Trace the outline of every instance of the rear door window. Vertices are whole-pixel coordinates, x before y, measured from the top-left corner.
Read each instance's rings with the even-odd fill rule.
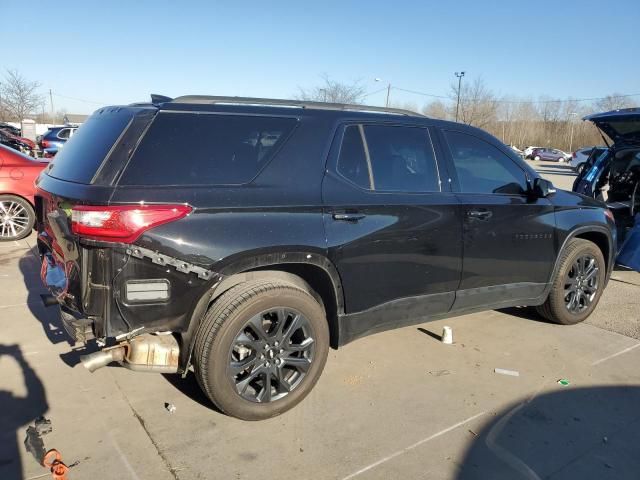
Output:
[[[370,167],[368,163],[364,148],[362,127],[358,125],[349,125],[345,130],[338,160],[337,170],[341,175],[355,184],[362,188],[368,189],[372,187]]]
[[[212,114],[192,114],[168,112],[160,112],[155,119],[136,150],[120,180],[119,185],[223,185],[242,184],[250,182],[270,160],[297,124],[297,119],[293,118]]]
[[[509,194],[523,194],[526,190],[526,177],[524,171],[517,166],[510,158],[493,145],[475,136],[455,131],[443,131],[450,150],[462,193]]]
[[[338,161],[337,169],[340,174],[360,187],[383,192],[440,192],[439,177],[435,157],[428,130],[420,127],[377,125],[352,125],[346,127]]]

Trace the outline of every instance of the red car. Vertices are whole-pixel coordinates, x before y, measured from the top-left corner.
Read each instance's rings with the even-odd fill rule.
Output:
[[[35,187],[34,183],[39,174],[47,166],[48,161],[40,161],[0,144],[0,241],[18,240],[29,235],[35,223],[34,202]]]

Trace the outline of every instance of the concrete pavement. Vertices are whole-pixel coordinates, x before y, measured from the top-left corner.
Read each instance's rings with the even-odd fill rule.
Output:
[[[71,468],[69,479],[300,479],[508,479],[527,478],[636,479],[640,470],[640,371],[640,344],[638,330],[640,274],[617,271],[589,322],[570,327],[546,323],[528,309],[512,309],[475,314],[379,334],[330,352],[325,372],[313,392],[294,410],[265,422],[243,422],[218,413],[200,391],[192,375],[183,380],[178,376],[135,373],[115,366],[91,373],[76,365],[81,352],[71,349],[52,309],[41,307],[38,263],[30,240],[0,244],[0,453],[0,479],[45,478],[50,474],[24,449],[26,427],[40,414],[52,420],[53,432],[44,437],[46,448],[57,448]],[[455,345],[443,345],[436,339],[445,324],[453,327]],[[518,371],[519,376],[498,375],[496,368]],[[173,415],[164,408],[167,402],[177,407]],[[569,386],[558,385],[558,379],[568,379]]]
[[[0,412],[3,450],[0,454],[0,478],[38,478],[46,472],[25,450],[22,444],[28,424],[41,413],[52,420],[53,432],[44,437],[46,448],[58,448],[68,464],[80,462],[70,470],[70,478],[192,479],[297,478],[331,479],[434,478],[567,478],[567,472],[580,472],[580,478],[637,478],[640,383],[640,341],[587,324],[566,327],[545,323],[524,308],[470,315],[376,335],[331,352],[325,372],[312,394],[292,412],[264,422],[243,422],[215,412],[192,378],[135,373],[113,366],[91,373],[74,364],[78,359],[60,332],[54,311],[39,307],[38,263],[25,240],[15,245],[2,245],[0,255],[0,286],[4,301],[0,306],[1,337],[0,344]],[[453,326],[455,344],[447,347],[435,339],[445,323]],[[519,377],[496,374],[495,367],[519,371]],[[556,383],[559,378],[568,378],[570,385],[563,388]],[[164,403],[175,404],[176,412],[170,415]],[[605,292],[605,298],[617,289],[615,283]]]

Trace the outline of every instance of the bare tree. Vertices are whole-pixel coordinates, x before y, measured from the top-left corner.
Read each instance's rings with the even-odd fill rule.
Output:
[[[614,93],[599,100],[594,103],[595,110],[603,112],[605,111],[609,111],[618,109],[634,107],[635,103],[630,98],[618,93]]]
[[[296,97],[301,100],[326,102],[330,103],[353,104],[361,104],[364,99],[365,94],[365,90],[359,81],[351,83],[344,83],[333,80],[324,73],[321,77],[323,82],[321,85],[306,89],[300,88],[299,94]]]
[[[463,82],[460,91],[460,118],[462,122],[471,125],[482,128],[485,127],[495,119],[497,115],[498,105],[497,99],[491,90],[490,91],[481,77],[476,77],[472,82]],[[455,103],[458,93],[458,84],[454,82],[451,86],[451,92],[450,96]]]
[[[7,70],[1,88],[2,107],[5,109],[7,117],[16,121],[20,121],[32,113],[38,110],[43,100],[36,90],[41,86],[38,82],[29,81],[25,78],[16,70]]]
[[[443,102],[439,100],[435,100],[425,105],[422,109],[422,113],[427,116],[433,118],[446,120],[450,119],[449,109]]]

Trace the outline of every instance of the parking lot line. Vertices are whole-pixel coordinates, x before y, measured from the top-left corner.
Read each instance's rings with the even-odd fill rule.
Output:
[[[398,456],[408,452],[427,442],[445,434],[457,428],[478,418],[486,413],[484,411],[455,424],[440,431],[407,447],[381,459],[357,471],[346,476],[341,480],[349,480],[386,462]]]
[[[17,304],[1,305],[0,304],[0,309],[7,308],[9,308],[23,306],[27,305],[27,303],[21,303]]]
[[[614,358],[618,356],[633,350],[636,348],[640,347],[640,343],[638,343],[630,347],[624,349],[618,352],[598,360],[592,363],[591,366],[595,366]]]

